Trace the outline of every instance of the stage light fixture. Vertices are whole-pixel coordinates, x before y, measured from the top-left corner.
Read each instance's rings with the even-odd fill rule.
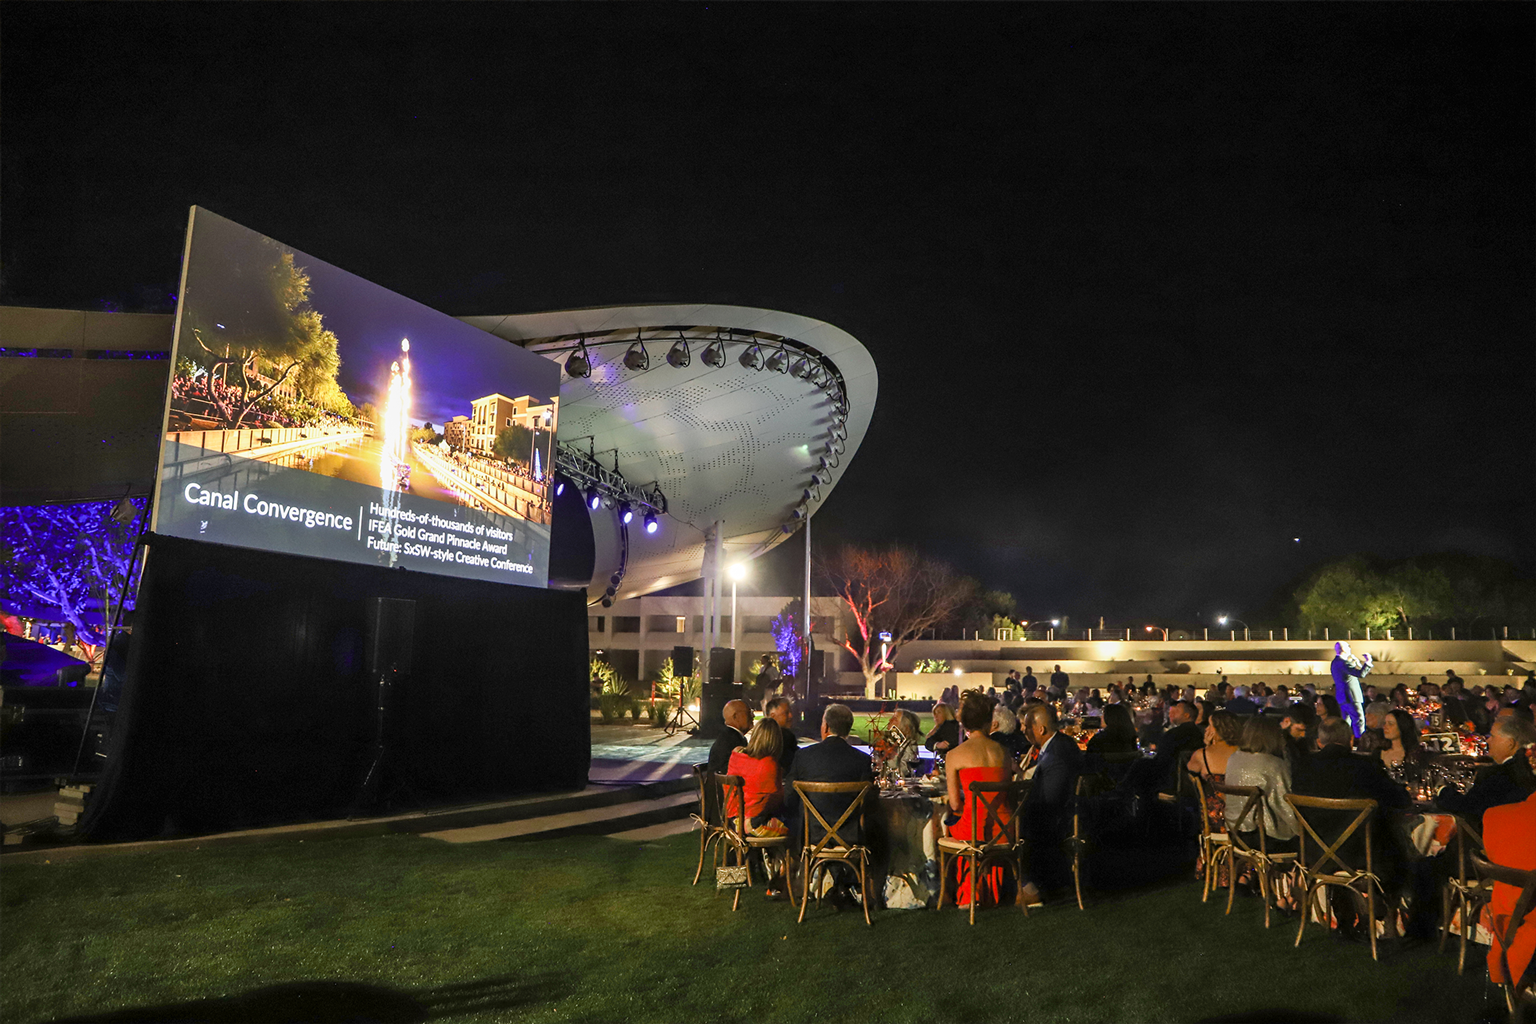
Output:
[[[675,368],[681,369],[691,365],[691,353],[686,338],[680,334],[678,339],[671,348],[666,357],[669,364]]]
[[[834,437],[832,441],[828,444],[829,451],[838,455],[842,454],[845,450],[846,445],[843,439]]]
[[[840,457],[829,448],[828,455],[822,456],[819,461],[819,468],[830,473],[830,470],[836,468],[840,465]]]
[[[562,496],[566,485],[564,481],[557,481],[554,492],[556,497]]]
[[[578,344],[578,348],[569,356],[564,365],[567,374],[573,378],[586,378],[590,377],[592,370],[591,358],[585,347],[584,337]]]
[[[616,572],[611,575],[609,593],[616,593],[617,588],[621,585],[623,577],[621,573]]]
[[[602,599],[601,603],[604,608],[612,607],[614,600],[614,596],[616,592],[610,589],[606,591]]]
[[[806,357],[802,356],[793,363],[790,370],[791,374],[797,378],[804,380],[809,379],[813,371],[813,367],[811,361]]]
[[[764,357],[760,346],[754,342],[739,357],[740,364],[745,368],[753,370],[762,370],[765,364]]]
[[[590,510],[595,511],[601,507],[602,501],[602,494],[598,491],[594,490],[587,498],[587,504]]]
[[[765,368],[773,372],[786,373],[789,367],[789,358],[782,345],[766,359]]]
[[[647,511],[644,518],[644,527],[647,534],[654,534],[658,532],[659,528],[659,520],[654,511]]]
[[[627,525],[634,519],[634,509],[630,502],[626,501],[620,503],[619,508],[619,518],[623,524]]]
[[[605,509],[612,510],[615,506],[616,502],[612,495],[606,494],[602,494],[602,504]]]
[[[705,364],[716,369],[723,367],[726,361],[726,354],[723,340],[717,337],[702,353],[702,358]]]
[[[637,334],[637,339],[631,344],[624,357],[623,361],[629,369],[638,372],[647,370],[649,366],[649,356],[643,342]]]
[[[840,419],[835,421],[830,431],[831,435],[836,439],[840,441],[846,440],[847,434],[847,430],[844,422]]]

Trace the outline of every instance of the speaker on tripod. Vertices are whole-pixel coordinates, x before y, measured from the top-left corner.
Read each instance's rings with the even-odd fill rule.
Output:
[[[373,597],[369,602],[365,637],[364,662],[367,678],[376,688],[376,725],[372,760],[358,793],[352,816],[397,803],[403,793],[414,806],[420,802],[391,764],[391,735],[392,708],[397,690],[410,676],[413,651],[415,600]]]

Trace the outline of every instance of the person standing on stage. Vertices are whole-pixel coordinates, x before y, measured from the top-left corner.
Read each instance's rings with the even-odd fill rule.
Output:
[[[1347,641],[1337,641],[1335,645],[1335,656],[1332,660],[1330,668],[1335,687],[1335,698],[1355,737],[1360,738],[1363,730],[1363,709],[1362,680],[1374,668],[1371,654],[1356,657]]]

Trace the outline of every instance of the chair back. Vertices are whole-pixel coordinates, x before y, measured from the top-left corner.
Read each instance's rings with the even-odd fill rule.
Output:
[[[1519,929],[1536,905],[1536,870],[1521,870],[1489,861],[1483,853],[1473,852],[1468,855],[1474,869],[1483,878],[1520,889],[1514,908],[1505,925],[1504,934],[1499,937],[1501,964],[1505,981],[1517,992],[1523,988],[1524,977],[1517,979],[1511,976],[1508,958],[1508,950],[1513,943]],[[1529,977],[1536,958],[1525,969],[1525,975]]]
[[[1256,832],[1258,836],[1257,852],[1267,856],[1267,846],[1264,811],[1266,791],[1259,786],[1241,786],[1212,783],[1212,790],[1230,799],[1234,797],[1243,801],[1236,819],[1228,818],[1228,833],[1230,840],[1239,851],[1253,852],[1255,848],[1242,837],[1243,832]]]
[[[720,823],[718,793],[713,781],[713,775],[707,762],[692,764],[692,772],[697,788],[699,804],[697,816],[701,824],[707,827],[718,827]]]
[[[848,842],[839,832],[857,812],[861,815],[864,800],[873,787],[871,782],[810,782],[794,781],[793,785],[804,809],[802,835],[802,848],[813,857],[829,849],[854,849],[861,844]],[[811,797],[815,795],[831,795],[836,794],[856,794],[834,823],[829,823]],[[813,817],[823,831],[821,838],[813,844],[810,835]]]
[[[1486,858],[1486,851],[1480,831],[1463,817],[1457,814],[1454,819],[1456,827],[1455,841],[1457,846],[1456,879],[1458,883],[1464,885],[1473,880],[1475,872],[1472,861],[1473,856]]]
[[[1373,875],[1371,832],[1368,825],[1378,805],[1374,799],[1348,799],[1313,797],[1287,793],[1285,799],[1293,807],[1299,828],[1298,864],[1305,871],[1315,874],[1339,873],[1354,876],[1362,873],[1359,869],[1346,863],[1339,854],[1339,850],[1354,833],[1365,826],[1365,874]],[[1355,817],[1346,824],[1331,843],[1327,842],[1314,824],[1319,812],[1356,812]],[[1320,851],[1315,861],[1309,858],[1307,847],[1309,837]]]
[[[741,837],[747,834],[746,821],[745,779],[741,776],[725,774],[713,776],[719,786],[721,827]],[[735,811],[730,811],[734,803]]]
[[[1013,846],[1017,843],[1019,813],[1026,790],[1021,790],[1018,783],[1007,782],[973,781],[967,786],[971,795],[970,808],[971,842],[978,847]]]

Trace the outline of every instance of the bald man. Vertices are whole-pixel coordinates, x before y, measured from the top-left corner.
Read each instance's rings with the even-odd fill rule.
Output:
[[[712,745],[708,760],[710,770],[716,774],[727,774],[730,755],[736,748],[746,746],[746,733],[751,729],[753,722],[752,711],[744,701],[737,699],[726,702],[722,711],[725,730]]]

